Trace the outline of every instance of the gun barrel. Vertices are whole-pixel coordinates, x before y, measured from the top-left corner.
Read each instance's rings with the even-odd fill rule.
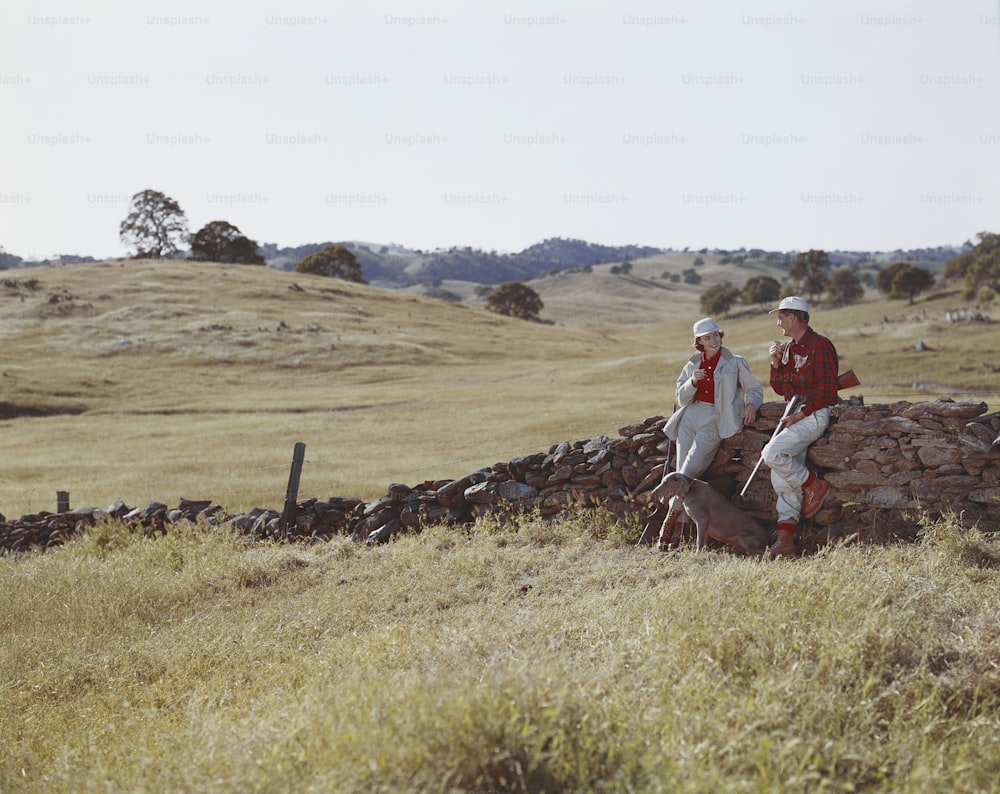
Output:
[[[781,418],[769,440],[773,440],[776,435],[784,429],[784,420],[793,413],[801,400],[800,395],[794,395],[788,402]],[[740,492],[740,496],[743,497],[757,473],[763,461],[762,453],[746,482]]]

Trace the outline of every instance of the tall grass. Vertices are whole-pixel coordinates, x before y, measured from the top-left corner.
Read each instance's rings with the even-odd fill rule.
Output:
[[[995,614],[1000,588],[1000,543],[946,520],[924,527],[919,544],[896,546],[837,546],[805,560],[758,563],[715,550],[658,555],[632,548],[639,529],[586,513],[557,519],[484,520],[471,528],[435,528],[371,549],[343,539],[308,547],[257,545],[201,526],[146,539],[110,522],[54,552],[0,561],[0,733],[4,738],[0,791],[803,791],[997,791],[1000,774],[1000,627]]]

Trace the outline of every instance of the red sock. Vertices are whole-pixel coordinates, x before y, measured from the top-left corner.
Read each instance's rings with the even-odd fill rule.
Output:
[[[806,481],[803,483],[802,488],[807,489],[811,487],[817,480],[817,476],[814,471],[809,471]]]
[[[791,532],[793,533],[797,532],[797,524],[790,522],[778,522],[778,531],[787,532]]]

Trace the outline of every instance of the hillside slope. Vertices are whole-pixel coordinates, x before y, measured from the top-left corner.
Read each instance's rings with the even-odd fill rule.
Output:
[[[74,504],[105,505],[121,498],[133,504],[208,496],[236,509],[281,503],[291,447],[300,440],[309,446],[303,493],[378,497],[389,483],[457,476],[565,441],[615,434],[620,426],[672,411],[674,378],[691,351],[691,323],[699,317],[697,288],[657,278],[665,267],[682,267],[683,260],[637,260],[630,274],[610,273],[611,266],[534,280],[546,303],[540,324],[500,317],[477,306],[267,268],[192,262],[135,261],[11,270],[0,283],[0,453],[6,465],[0,480],[0,512],[11,516],[52,507],[57,489],[72,492]],[[815,308],[814,327],[836,340],[842,367],[857,370],[867,402],[977,397],[1000,409],[995,372],[1000,371],[1000,324],[948,323],[944,313],[961,305],[953,293],[941,293],[911,306],[874,297],[846,309]],[[745,355],[759,378],[767,380],[767,347],[776,334],[774,319],[759,307],[721,320],[730,348]],[[724,266],[706,256],[703,284],[731,275]]]

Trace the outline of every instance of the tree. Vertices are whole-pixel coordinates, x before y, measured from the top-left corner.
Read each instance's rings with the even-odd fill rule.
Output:
[[[856,273],[849,266],[836,269],[828,284],[827,294],[830,302],[836,306],[847,306],[863,298],[865,290]]]
[[[794,282],[811,298],[822,293],[827,286],[829,279],[827,272],[830,266],[829,256],[825,251],[812,249],[807,252],[800,252],[796,257],[788,273],[790,279]]]
[[[764,304],[775,301],[780,296],[780,283],[771,276],[754,276],[747,280],[742,287],[741,296],[741,302],[747,305],[756,304]]]
[[[982,250],[1000,247],[1000,236],[984,231],[977,234],[978,244],[974,246],[971,241],[966,241],[963,246],[966,250],[956,256],[951,258],[946,261],[943,275],[945,279],[964,279],[975,258]]]
[[[491,291],[487,297],[486,308],[491,311],[503,315],[531,321],[538,321],[540,312],[544,307],[542,299],[531,287],[519,282],[505,282]]]
[[[257,251],[257,243],[243,235],[237,227],[225,221],[212,221],[192,236],[190,258],[199,261],[264,265],[266,260]]]
[[[973,300],[982,287],[997,292],[1000,288],[1000,235],[981,231],[977,236],[979,242],[970,250],[947,261],[945,267],[945,278],[960,277],[964,278],[963,297],[967,300]]]
[[[148,189],[134,195],[131,200],[130,212],[120,225],[120,238],[125,246],[134,250],[134,257],[157,259],[175,257],[181,254],[181,248],[188,240],[188,226],[186,218],[178,203],[173,199],[160,192]]]
[[[725,285],[717,285],[707,289],[700,297],[700,305],[702,313],[712,316],[727,316],[731,307],[739,300],[741,292],[738,288]]]
[[[367,282],[363,277],[360,265],[353,253],[341,245],[328,245],[321,250],[305,257],[295,264],[295,272],[312,274],[338,278],[357,283],[366,284]]]
[[[884,269],[879,271],[876,277],[876,287],[881,293],[885,294],[891,299],[901,299],[906,298],[911,306],[915,296],[933,286],[935,282],[934,274],[923,268],[916,267],[905,262],[896,262]]]
[[[929,289],[935,284],[935,277],[931,272],[923,268],[915,267],[909,267],[896,274],[891,285],[890,298],[906,298],[911,306],[916,295]]]
[[[688,284],[697,285],[702,282],[702,277],[692,268],[683,270],[681,275],[684,282]]]
[[[888,296],[892,291],[892,283],[897,274],[906,269],[912,267],[909,263],[898,261],[878,271],[875,278],[876,288],[880,293]]]

